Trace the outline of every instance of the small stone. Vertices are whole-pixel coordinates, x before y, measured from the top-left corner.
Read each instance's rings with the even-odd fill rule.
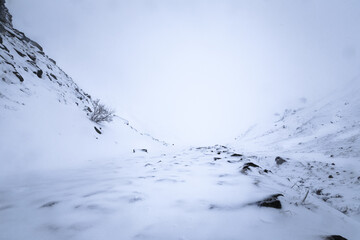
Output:
[[[15,72],[12,73],[21,81],[19,82],[23,82],[24,80],[24,78],[19,74],[21,73]]]
[[[277,165],[280,165],[288,161],[286,161],[286,160],[278,156],[278,157],[275,158],[275,161]]]
[[[259,168],[259,166],[251,162],[247,162],[249,163],[245,163],[242,168],[240,172],[244,174],[247,174],[248,171],[252,169],[249,167]]]
[[[148,150],[146,149],[133,149],[133,153],[138,152],[143,152],[148,153]],[[172,157],[175,158],[176,158],[176,156]]]
[[[256,206],[257,205],[260,207],[266,207],[278,209],[281,209],[282,207],[280,200],[278,200],[278,197],[283,196],[283,194],[275,194],[271,196],[267,198],[266,198],[263,200],[256,202]]]
[[[329,175],[328,178],[333,178],[333,176],[331,175]]]
[[[317,189],[315,193],[318,195],[322,195],[322,190],[324,189],[318,189],[318,191]]]
[[[249,163],[245,163],[244,166],[249,167],[254,167],[258,168],[259,166],[251,162],[247,162]]]
[[[102,133],[95,125],[94,127],[95,131],[99,134],[103,134]]]
[[[37,78],[42,78],[43,72],[40,68],[36,73],[36,75],[39,77]]]
[[[244,155],[241,154],[235,153],[230,156],[232,157],[242,157]]]
[[[331,236],[326,236],[322,239],[327,240],[347,240],[347,239],[339,235],[329,235]]]
[[[60,202],[55,201],[52,201],[50,202],[49,202],[41,206],[41,208],[52,207]]]

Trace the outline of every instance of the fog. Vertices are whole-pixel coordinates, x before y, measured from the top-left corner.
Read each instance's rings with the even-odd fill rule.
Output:
[[[360,1],[325,0],[267,1],[250,0],[246,1],[211,1],[189,0],[177,1],[143,0],[126,1],[108,0],[7,0],[7,4],[13,16],[14,26],[42,45],[46,53],[86,91],[116,109],[117,114],[127,118],[136,125],[155,136],[174,143],[206,144],[230,141],[248,127],[258,122],[271,120],[276,112],[303,104],[299,99],[306,98],[308,103],[325,96],[358,76],[360,67],[359,55],[360,51]]]

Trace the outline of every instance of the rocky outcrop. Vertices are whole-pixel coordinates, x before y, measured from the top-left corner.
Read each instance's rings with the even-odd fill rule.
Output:
[[[12,17],[5,5],[5,0],[0,0],[0,19],[1,25],[5,25],[6,26],[12,27]],[[3,27],[4,26],[2,26],[0,28],[0,32]]]
[[[78,106],[87,113],[91,110],[92,102],[90,95],[85,93],[62,69],[57,66],[56,62],[45,54],[43,48],[36,42],[27,37],[24,33],[14,28],[12,24],[12,17],[7,8],[4,0],[0,0],[0,85],[1,93],[4,97],[0,103],[0,108],[13,109],[17,109],[21,106],[24,106],[28,97],[36,93],[35,87],[41,86],[51,91],[57,98],[59,102],[70,104],[74,104]]]

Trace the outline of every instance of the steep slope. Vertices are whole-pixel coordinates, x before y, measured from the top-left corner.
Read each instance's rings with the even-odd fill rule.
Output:
[[[6,162],[0,170],[7,173],[23,169],[27,170],[73,164],[92,159],[109,157],[124,153],[131,153],[134,148],[151,148],[155,149],[163,147],[167,144],[147,134],[142,133],[130,125],[128,121],[117,116],[112,123],[102,126],[89,121],[88,116],[92,110],[93,101],[90,95],[84,92],[62,69],[58,67],[55,61],[47,56],[40,45],[27,37],[21,32],[13,28],[12,18],[5,5],[5,0],[0,0],[0,125],[0,149],[1,161]],[[101,134],[97,133],[93,127],[101,128]]]
[[[329,156],[338,157],[360,157],[360,91],[360,79],[355,79],[348,83],[346,87],[340,89],[309,106],[294,110],[289,109],[285,111],[282,117],[274,123],[254,127],[238,138],[236,145],[241,146],[252,146],[258,150],[272,149],[278,151],[294,151],[306,153],[311,152],[321,153]]]

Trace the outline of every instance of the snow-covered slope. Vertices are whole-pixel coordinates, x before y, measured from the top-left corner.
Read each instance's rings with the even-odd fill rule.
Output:
[[[344,87],[314,103],[295,110],[286,110],[279,120],[272,123],[253,126],[230,145],[239,151],[255,155],[261,160],[263,165],[272,171],[276,177],[287,179],[292,189],[297,189],[302,196],[308,191],[310,196],[324,201],[327,205],[341,212],[358,220],[360,219],[360,209],[359,205],[360,197],[360,96],[360,79],[356,78]],[[280,156],[287,161],[281,167],[275,161],[276,156]]]
[[[64,166],[69,164],[73,165],[88,160],[116,156],[123,153],[131,153],[134,148],[158,149],[166,146],[167,144],[139,131],[130,125],[128,121],[117,116],[111,124],[99,125],[90,121],[88,116],[92,109],[92,97],[86,93],[61,69],[57,65],[55,61],[47,56],[40,45],[26,37],[25,34],[13,28],[10,15],[4,4],[4,0],[0,0],[0,7],[0,133],[0,151],[2,167],[0,171],[6,173],[14,171]],[[102,134],[96,133],[94,126],[101,130]]]
[[[12,27],[10,15],[4,5],[4,0],[0,0],[0,75],[0,239],[15,240],[28,238],[35,239],[157,239],[214,239],[273,239],[354,240],[360,238],[360,195],[359,124],[360,108],[359,85],[356,80],[348,87],[314,104],[295,111],[287,110],[282,118],[273,124],[253,127],[234,143],[227,146],[219,145],[193,148],[172,153],[165,143],[135,129],[128,121],[117,116],[110,124],[99,125],[90,121],[87,115],[92,109],[92,98],[78,87],[51,59],[46,56],[40,46]]]
[[[347,86],[327,96],[311,105],[294,110],[288,109],[278,121],[266,125],[256,126],[252,128],[240,137],[238,137],[236,145],[249,147],[252,146],[259,150],[264,149],[280,151],[295,151],[305,153],[314,152],[336,157],[360,157],[360,79],[357,78],[347,84]]]

